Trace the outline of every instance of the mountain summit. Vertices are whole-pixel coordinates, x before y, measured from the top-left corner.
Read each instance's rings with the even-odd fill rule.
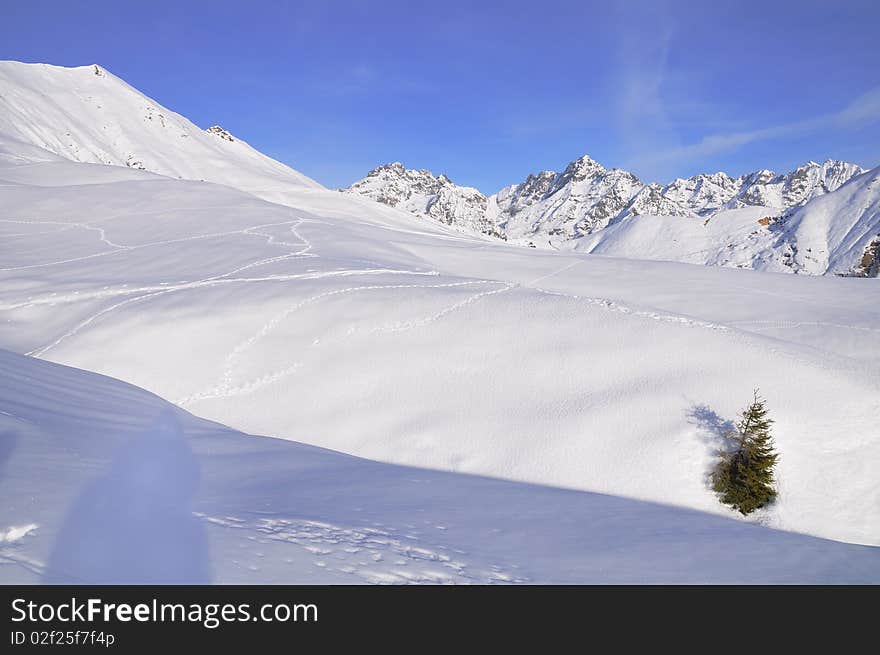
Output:
[[[374,168],[366,178],[348,187],[345,191],[358,194],[390,206],[406,210],[414,214],[428,217],[441,223],[503,238],[503,234],[497,230],[487,208],[487,198],[475,188],[455,185],[444,173],[438,176],[427,170],[406,169],[399,161]]]

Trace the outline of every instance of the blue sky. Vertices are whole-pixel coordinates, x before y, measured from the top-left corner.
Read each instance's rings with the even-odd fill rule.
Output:
[[[261,150],[332,187],[349,184],[380,163],[398,160],[411,167],[427,168],[490,193],[539,169],[558,169],[586,152],[607,166],[627,167],[649,182],[722,169],[734,175],[764,167],[785,171],[808,160],[845,159],[870,167],[880,164],[880,8],[876,1],[669,2],[479,2],[437,1],[195,2],[77,2],[0,0],[0,58],[70,65],[99,63],[155,99],[204,127],[217,123]]]

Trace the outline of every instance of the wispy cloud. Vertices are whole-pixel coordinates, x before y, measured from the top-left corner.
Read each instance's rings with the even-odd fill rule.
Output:
[[[647,148],[662,148],[677,142],[677,136],[666,107],[662,93],[668,74],[668,58],[674,35],[674,25],[661,2],[637,18],[627,15],[621,15],[619,20],[621,37],[618,41],[618,49],[616,121],[623,148],[632,152]]]
[[[666,179],[695,164],[704,165],[749,145],[817,134],[850,131],[880,121],[880,87],[873,88],[839,108],[830,107],[827,113],[766,125],[756,124],[754,118],[734,113],[728,103],[719,99],[712,86],[716,81],[699,63],[682,55],[687,49],[688,24],[679,24],[680,17],[662,0],[658,0],[635,13],[620,6],[616,30],[621,35],[617,42],[615,73],[617,77],[614,107],[614,119],[622,163],[649,179]]]
[[[880,120],[880,87],[876,87],[855,99],[838,111],[806,119],[764,128],[713,134],[704,137],[695,143],[666,149],[644,152],[635,158],[632,166],[654,168],[664,165],[681,164],[699,160],[734,150],[750,143],[786,138],[814,133],[826,130],[840,130],[857,128]]]

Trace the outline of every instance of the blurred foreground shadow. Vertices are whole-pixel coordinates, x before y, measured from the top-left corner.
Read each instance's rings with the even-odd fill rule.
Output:
[[[12,430],[5,430],[0,435],[0,479],[2,479],[5,469],[7,463],[15,449],[19,438],[17,433]]]
[[[191,504],[199,483],[199,465],[188,444],[179,421],[172,410],[166,408],[151,427],[121,446],[104,475],[87,486],[71,507],[56,538],[43,579],[46,584],[206,584],[210,582],[209,552],[203,524],[191,513]]]

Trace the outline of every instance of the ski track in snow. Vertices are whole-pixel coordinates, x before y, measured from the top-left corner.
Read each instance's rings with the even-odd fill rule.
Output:
[[[294,274],[276,274],[257,277],[231,277],[248,270],[294,258],[321,258],[313,249],[313,244],[300,233],[299,228],[312,219],[298,218],[293,220],[256,225],[241,229],[146,243],[132,246],[115,243],[107,239],[105,229],[83,223],[65,223],[57,221],[34,221],[35,223],[79,227],[97,232],[102,241],[117,248],[112,251],[67,260],[2,269],[7,271],[55,265],[142,248],[168,245],[189,241],[240,235],[259,236],[266,239],[266,245],[278,245],[292,248],[291,252],[250,262],[224,273],[192,281],[186,281],[171,285],[167,283],[141,287],[126,287],[87,292],[77,291],[64,295],[52,294],[21,302],[0,305],[0,310],[10,310],[41,305],[85,301],[125,295],[139,294],[109,306],[86,318],[51,342],[26,353],[32,356],[40,357],[108,314],[126,306],[170,293],[227,284],[292,281],[358,275],[392,274],[397,275],[438,276],[439,272],[400,269],[368,268]],[[372,328],[368,333],[398,332],[427,325],[482,298],[516,288],[522,285],[497,280],[478,279],[461,282],[430,285],[361,285],[325,292],[296,303],[272,319],[254,335],[239,345],[227,356],[221,378],[213,387],[197,392],[178,401],[182,406],[210,398],[227,397],[247,393],[281,380],[294,373],[302,365],[298,363],[238,385],[233,384],[235,360],[295,311],[321,299],[343,294],[385,289],[437,288],[487,284],[500,285],[499,289],[478,293],[425,318]],[[725,326],[668,313],[637,310],[608,298],[588,297],[542,289],[533,285],[571,269],[582,262],[576,261],[524,283],[523,287],[545,294],[570,298],[610,310],[650,319],[720,330],[729,329]],[[286,227],[297,241],[287,241],[266,230],[275,227]],[[17,223],[26,221],[4,221]]]
[[[727,325],[696,319],[683,315],[666,312],[647,310],[640,310],[611,299],[599,297],[579,296],[579,295],[543,289],[536,287],[528,287],[535,291],[546,295],[569,298],[612,311],[657,321],[721,331],[726,331],[732,329]]]
[[[372,275],[379,274],[437,276],[436,271],[420,271],[389,269],[354,269],[296,274],[278,274],[259,277],[230,278],[243,271],[292,258],[319,257],[310,251],[313,245],[301,236],[297,229],[306,219],[295,221],[258,225],[229,234],[247,234],[267,237],[267,243],[276,243],[295,247],[299,250],[281,255],[262,259],[240,266],[228,272],[189,282],[184,282],[169,286],[138,287],[80,294],[76,292],[63,296],[51,295],[22,303],[0,306],[0,309],[12,309],[56,302],[85,300],[124,294],[128,295],[136,293],[142,294],[107,307],[85,319],[50,343],[26,354],[39,357],[105,315],[127,305],[161,295],[178,291],[195,289],[220,284],[315,279],[351,275]],[[290,224],[290,231],[302,241],[296,243],[277,241],[274,235],[254,231],[264,228]],[[184,238],[161,243],[176,243],[201,236]]]
[[[234,382],[236,360],[274,330],[293,313],[306,306],[324,299],[345,294],[378,290],[447,288],[489,284],[501,286],[496,289],[477,293],[425,317],[360,330],[353,325],[348,328],[346,337],[361,334],[397,333],[426,326],[439,320],[451,313],[474,303],[482,298],[519,288],[517,284],[493,280],[477,280],[432,285],[416,284],[394,285],[363,285],[328,291],[305,299],[282,311],[265,324],[253,335],[238,345],[227,355],[221,377],[215,385],[177,400],[176,404],[185,407],[204,400],[244,395],[285,379],[300,370],[304,365],[301,361],[294,362],[285,367],[238,384]],[[586,297],[541,289],[530,285],[568,270],[582,262],[577,261],[566,265],[559,269],[526,283],[526,288],[540,293],[570,298],[604,309],[649,319],[690,326],[718,330],[729,330],[727,326],[694,319],[678,315],[633,309],[610,299]],[[314,339],[309,348],[330,344],[322,336]],[[339,343],[341,338],[331,343]]]
[[[248,532],[246,538],[259,544],[284,543],[307,552],[317,567],[350,575],[370,584],[520,584],[530,581],[512,566],[508,568],[497,565],[477,566],[467,562],[467,553],[441,545],[425,544],[409,525],[403,532],[376,522],[370,527],[344,527],[321,521],[278,518],[260,518],[251,522],[232,516],[217,517],[195,514],[211,525]],[[263,554],[258,547],[253,550],[254,561],[235,560],[234,564],[251,571],[260,571]],[[444,526],[428,525],[441,530]]]
[[[250,235],[267,237],[266,245],[276,244],[302,248],[302,250],[280,257],[299,256],[305,256],[312,245],[303,239],[296,229],[309,220],[304,217],[292,220],[258,225],[241,229],[175,238],[132,245],[118,244],[107,239],[105,229],[84,223],[75,223],[55,221],[23,221],[0,219],[0,222],[22,224],[48,224],[65,226],[60,230],[47,233],[56,233],[72,227],[80,227],[90,231],[97,231],[101,241],[117,249],[76,258],[67,259],[15,267],[0,268],[0,271],[11,271],[52,266],[106,255],[115,254],[121,251],[133,251],[145,248],[175,244],[190,241],[194,241],[241,235]],[[290,231],[302,241],[296,243],[278,240],[274,235],[259,232],[255,230],[279,226],[290,226]],[[15,236],[30,236],[30,234],[23,233]],[[119,217],[105,219],[105,223]],[[150,212],[139,212],[139,214],[146,214]]]
[[[762,327],[751,327],[750,331],[759,331],[777,329],[795,329],[803,327],[829,327],[869,332],[880,332],[880,328],[874,328],[865,326],[849,325],[826,322],[801,321],[799,322],[774,321],[732,321],[729,325],[736,326],[764,326]]]
[[[231,277],[248,270],[290,259],[321,256],[312,252],[313,244],[300,233],[298,228],[310,219],[301,219],[258,225],[242,229],[154,242],[132,246],[115,243],[106,238],[105,229],[83,223],[66,223],[58,221],[35,221],[31,223],[77,227],[97,232],[100,239],[116,250],[66,260],[0,269],[10,271],[56,265],[121,252],[188,241],[238,235],[260,236],[266,239],[266,245],[277,245],[295,248],[291,252],[250,262],[225,273],[193,281],[187,281],[171,285],[164,283],[144,287],[120,288],[81,293],[77,291],[65,295],[51,294],[22,302],[0,305],[0,310],[12,310],[41,305],[94,300],[122,295],[140,294],[113,304],[84,319],[51,342],[28,352],[30,356],[40,357],[108,314],[128,305],[178,291],[197,289],[220,284],[317,279],[355,275],[394,275],[437,276],[438,272],[381,268],[345,270],[237,278]],[[370,332],[399,331],[427,325],[458,309],[486,296],[508,290],[516,285],[490,280],[473,280],[445,284],[363,285],[328,291],[299,302],[268,322],[254,335],[238,346],[227,357],[219,384],[178,401],[183,405],[208,398],[225,397],[247,393],[285,378],[299,367],[299,363],[237,386],[233,386],[234,365],[237,358],[274,329],[278,324],[300,308],[324,298],[355,292],[388,289],[438,288],[488,284],[502,285],[501,289],[479,293],[427,317],[407,324],[376,328]],[[286,241],[264,229],[286,226],[298,241]],[[4,221],[18,223],[27,221]]]
[[[530,287],[536,284],[541,281],[548,279],[564,272],[573,268],[578,265],[582,264],[582,260],[577,260],[557,270],[534,279],[526,283],[525,286]]]
[[[67,260],[2,269],[6,271],[48,266],[150,247],[157,247],[189,241],[245,235],[265,238],[265,244],[290,248],[289,252],[249,262],[226,272],[196,280],[136,287],[123,287],[63,294],[54,293],[13,303],[0,304],[0,310],[12,310],[43,305],[100,300],[121,296],[130,296],[85,318],[49,343],[29,351],[28,355],[40,357],[107,315],[129,305],[174,292],[194,290],[225,284],[292,281],[375,275],[440,276],[438,271],[380,268],[358,268],[315,272],[234,277],[244,272],[290,259],[321,258],[312,244],[300,231],[303,224],[313,222],[328,224],[325,220],[298,217],[292,220],[261,224],[239,229],[133,245],[120,244],[108,239],[104,228],[84,223],[66,223],[58,221],[2,221],[9,223],[33,223],[62,226],[61,230],[79,228],[96,232],[101,241],[111,246],[114,250]],[[583,260],[577,260],[522,284],[488,279],[474,279],[449,283],[427,284],[359,285],[326,291],[298,302],[273,317],[255,333],[239,344],[226,356],[220,377],[213,385],[179,399],[176,404],[186,406],[202,400],[231,397],[251,393],[295,374],[304,364],[299,361],[239,383],[234,382],[239,358],[279,326],[287,318],[304,307],[324,299],[342,295],[380,290],[430,289],[486,285],[499,287],[479,292],[427,316],[363,329],[350,325],[347,335],[393,333],[424,327],[483,298],[517,288],[525,288],[541,294],[569,298],[597,308],[657,321],[712,330],[739,331],[749,325],[767,324],[766,328],[754,327],[745,330],[754,333],[775,327],[825,326],[879,332],[873,328],[822,323],[791,323],[748,321],[721,324],[663,311],[637,309],[608,298],[583,296],[534,286],[581,264]],[[288,240],[272,232],[272,228],[285,228],[295,240]],[[309,347],[330,343],[319,335]]]
[[[286,309],[261,327],[259,331],[235,347],[226,358],[220,381],[214,386],[176,401],[179,406],[186,406],[198,401],[216,398],[225,398],[250,393],[264,386],[275,383],[291,375],[302,367],[302,363],[296,362],[285,368],[262,376],[237,385],[233,383],[236,361],[240,356],[273,331],[283,321],[299,309],[322,299],[350,293],[381,290],[422,289],[451,288],[485,284],[501,284],[502,288],[472,295],[422,319],[371,328],[367,333],[374,334],[385,332],[400,332],[428,325],[459,309],[484,297],[509,290],[516,285],[490,280],[475,280],[431,285],[410,284],[400,285],[368,285],[351,287],[329,291],[308,298]],[[319,336],[312,343],[310,347],[328,343]],[[352,326],[348,331],[347,336],[355,335],[359,331]]]

